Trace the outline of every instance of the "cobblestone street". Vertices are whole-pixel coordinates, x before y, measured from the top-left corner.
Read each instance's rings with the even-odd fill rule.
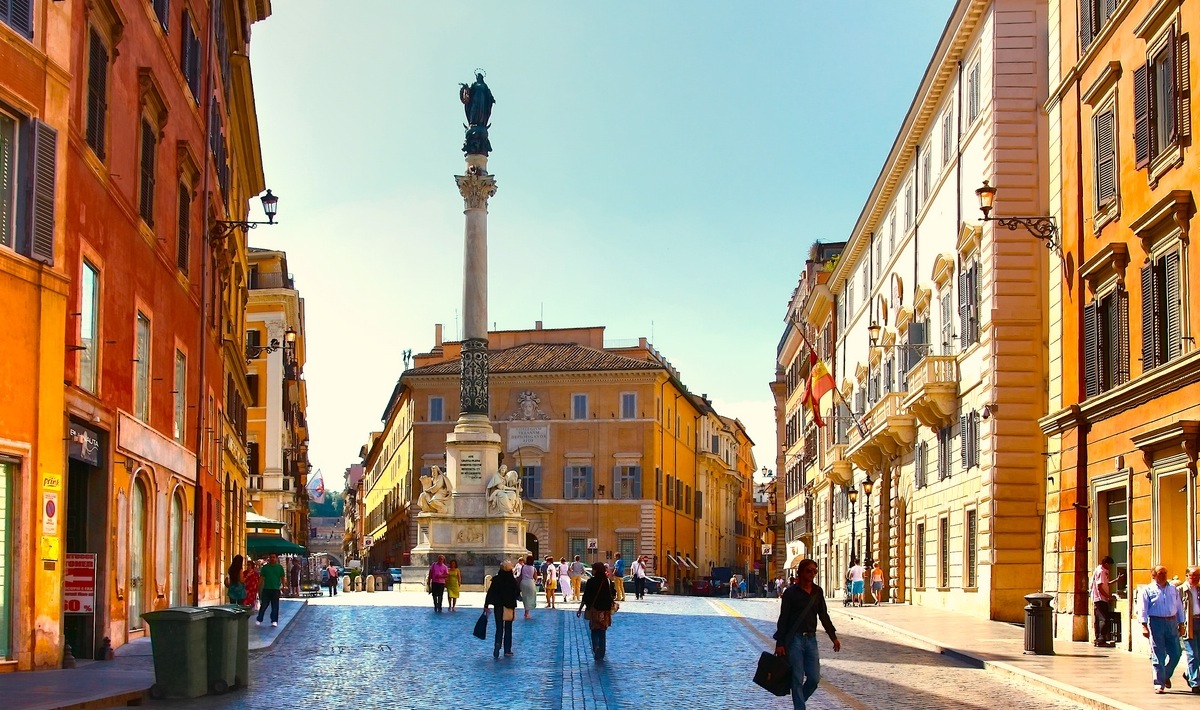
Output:
[[[150,701],[150,707],[195,708],[247,707],[540,708],[747,707],[790,709],[790,699],[771,696],[750,682],[759,653],[770,646],[778,605],[775,599],[728,600],[654,595],[624,603],[609,632],[607,661],[597,665],[591,658],[586,623],[567,608],[537,610],[529,622],[519,616],[514,624],[514,658],[492,659],[493,625],[485,642],[470,635],[482,602],[481,594],[464,594],[459,612],[434,615],[424,594],[409,592],[347,594],[312,601],[271,650],[252,657],[252,688],[190,701]],[[904,640],[857,621],[835,618],[844,646],[836,656],[823,638],[823,683],[808,704],[813,709],[958,708],[1074,708],[1081,707],[1005,677],[961,665],[947,657],[908,645]]]

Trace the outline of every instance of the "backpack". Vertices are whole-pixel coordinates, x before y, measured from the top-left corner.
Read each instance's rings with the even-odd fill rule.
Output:
[[[328,569],[322,569],[320,577],[322,585],[328,585],[330,581],[330,577]]]

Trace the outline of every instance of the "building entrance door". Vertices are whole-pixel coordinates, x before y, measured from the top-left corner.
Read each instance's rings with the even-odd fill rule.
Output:
[[[108,497],[102,440],[106,435],[72,420],[70,426],[64,512],[64,551],[68,554],[96,555],[93,570],[103,569],[105,559]],[[66,641],[70,644],[74,657],[81,659],[95,659],[99,644],[97,630],[105,616],[103,575],[93,573],[91,585],[91,601],[81,598],[64,600],[63,630]],[[86,576],[77,571],[66,578],[67,585],[78,590],[80,584],[87,585],[86,581],[72,577]]]
[[[1157,483],[1156,518],[1154,527],[1157,537],[1157,553],[1152,564],[1162,564],[1167,568],[1169,577],[1178,574],[1182,579],[1185,574],[1188,563],[1188,534],[1187,477],[1183,469],[1164,475],[1159,475],[1155,478]]]
[[[539,542],[537,536],[532,533],[527,532],[526,536],[525,545],[536,561],[541,559],[539,552]]]

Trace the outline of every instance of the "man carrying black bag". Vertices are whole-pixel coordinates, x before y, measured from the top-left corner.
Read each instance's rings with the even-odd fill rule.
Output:
[[[781,602],[781,610],[774,638],[777,642],[775,652],[777,656],[786,656],[790,662],[791,674],[791,692],[794,708],[804,710],[806,701],[816,690],[820,677],[820,663],[816,634],[816,627],[818,618],[832,641],[834,651],[839,653],[841,645],[827,610],[822,589],[813,581],[817,573],[817,566],[814,560],[806,559],[800,562],[798,572],[798,583],[791,586],[784,592]]]

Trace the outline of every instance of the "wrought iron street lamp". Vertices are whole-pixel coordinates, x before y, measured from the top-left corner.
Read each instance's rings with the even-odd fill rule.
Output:
[[[1044,216],[1023,216],[991,217],[990,214],[993,208],[997,189],[985,180],[980,188],[975,190],[980,202],[980,209],[983,214],[984,221],[992,221],[1010,230],[1015,230],[1019,227],[1024,227],[1035,237],[1045,242],[1048,249],[1055,250],[1059,249],[1058,236],[1058,230],[1054,217]]]
[[[284,343],[281,345],[280,341],[276,338],[272,338],[268,345],[246,345],[246,359],[247,365],[264,353],[272,353],[277,351],[282,347],[293,348],[297,337],[297,333],[293,328],[289,326],[284,333]]]
[[[272,225],[276,224],[275,217],[278,207],[278,199],[269,188],[260,199],[262,204],[263,211],[268,221],[228,220],[215,220],[214,238],[222,240],[238,228],[246,230],[255,228],[261,224]]]
[[[867,519],[866,524],[866,555],[867,565],[870,565],[872,561],[872,543],[871,510],[870,497],[873,490],[874,483],[869,474],[868,474],[862,484],[863,492],[865,496],[865,507]]]
[[[858,496],[857,488],[850,486],[847,490],[847,494],[850,504],[850,510],[852,526],[852,559],[857,559],[858,555],[857,539],[855,518],[856,514],[856,503]]]

